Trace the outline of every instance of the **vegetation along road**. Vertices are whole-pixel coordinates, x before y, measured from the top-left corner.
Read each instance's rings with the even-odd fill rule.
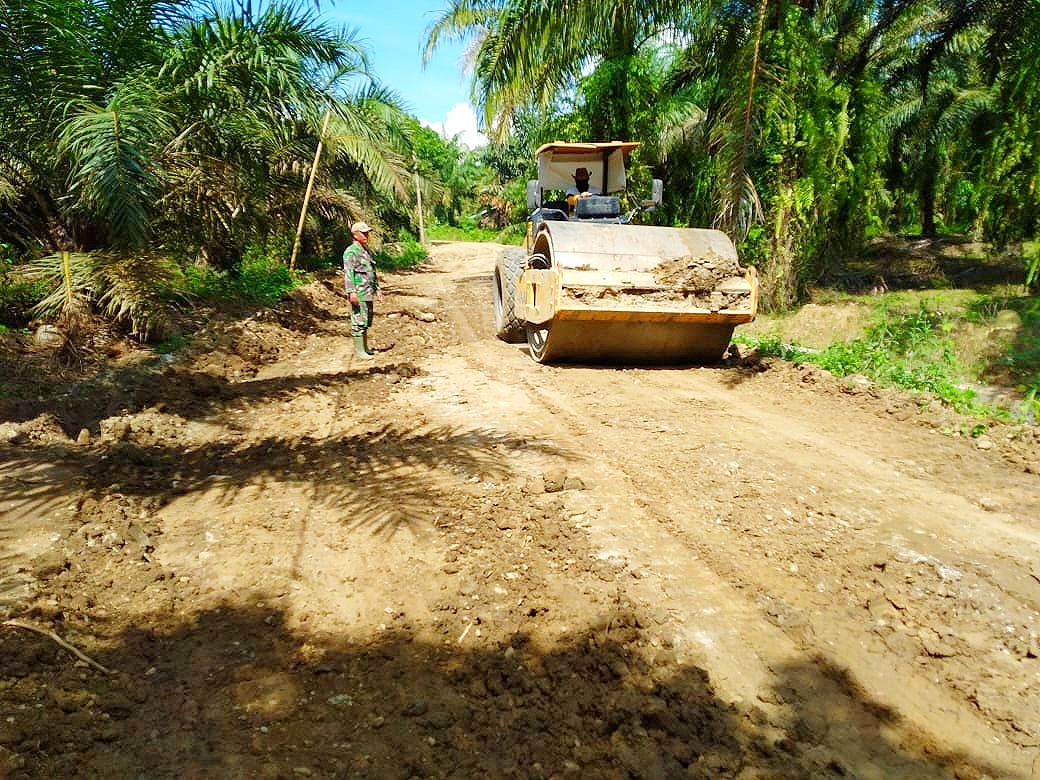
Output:
[[[5,397],[0,434],[2,577],[0,775],[8,777],[371,777],[1036,778],[1040,776],[1040,443],[1035,426],[994,426],[981,438],[960,435],[966,421],[940,404],[740,349],[723,366],[652,369],[538,365],[525,349],[493,338],[490,307],[495,244],[441,243],[421,270],[385,274],[386,301],[371,332],[374,361],[353,357],[347,304],[334,275],[299,289],[274,308],[208,321],[172,359],[112,344],[109,370],[54,402],[40,400],[28,378]]]

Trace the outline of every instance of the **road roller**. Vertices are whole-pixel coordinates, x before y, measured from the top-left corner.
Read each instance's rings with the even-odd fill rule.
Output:
[[[666,227],[637,224],[637,216],[660,205],[663,189],[661,180],[653,180],[651,197],[623,213],[620,198],[627,189],[626,164],[636,142],[553,143],[543,145],[536,151],[538,178],[527,183],[528,206],[531,210],[524,246],[506,249],[497,260],[494,275],[494,309],[496,336],[509,343],[527,343],[531,357],[541,363],[710,364],[725,358],[735,326],[753,321],[757,308],[758,285],[754,267],[741,268],[734,245],[726,234],[715,229]],[[576,173],[589,180],[579,191]]]

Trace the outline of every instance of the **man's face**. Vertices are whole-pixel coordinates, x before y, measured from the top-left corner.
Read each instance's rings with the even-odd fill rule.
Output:
[[[357,231],[352,233],[353,239],[363,246],[367,244],[369,233]]]

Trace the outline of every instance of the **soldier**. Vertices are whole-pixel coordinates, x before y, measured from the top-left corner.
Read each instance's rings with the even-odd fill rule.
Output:
[[[374,260],[366,249],[371,229],[364,221],[357,221],[350,227],[354,242],[347,247],[343,254],[343,264],[345,289],[352,307],[351,322],[351,332],[356,355],[362,359],[369,359],[373,357],[368,348],[367,341],[367,331],[373,322],[374,301],[383,302],[383,293],[379,287]]]

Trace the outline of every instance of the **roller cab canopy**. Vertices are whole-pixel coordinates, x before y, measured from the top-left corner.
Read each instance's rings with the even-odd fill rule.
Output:
[[[638,142],[611,141],[579,143],[553,142],[542,145],[536,152],[539,185],[545,190],[564,190],[574,185],[573,175],[576,168],[584,167],[590,170],[590,184],[605,194],[623,191],[627,185],[625,166],[629,154],[639,146]]]

